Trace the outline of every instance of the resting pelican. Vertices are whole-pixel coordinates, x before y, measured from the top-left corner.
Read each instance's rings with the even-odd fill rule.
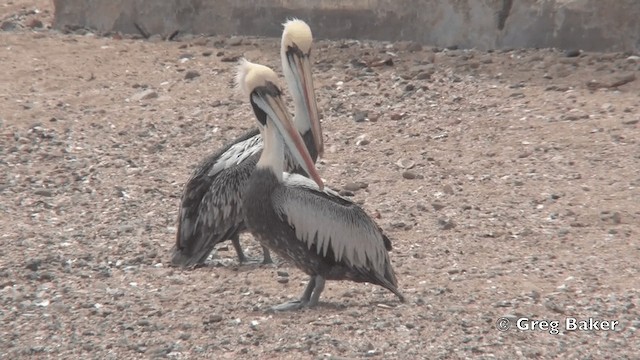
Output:
[[[257,163],[262,149],[262,138],[258,129],[253,129],[235,140],[207,158],[202,162],[185,185],[180,205],[176,243],[173,249],[172,264],[184,266],[192,266],[204,263],[216,244],[230,239],[241,263],[247,260],[240,245],[239,236],[245,229],[242,214],[241,193]],[[323,140],[317,110],[316,98],[311,73],[310,55],[312,43],[312,34],[308,25],[300,20],[291,20],[285,23],[281,43],[281,57],[283,72],[291,92],[295,107],[295,126],[304,139],[309,152],[314,160],[323,153]],[[298,172],[302,170],[286,157],[289,171]],[[270,263],[271,259],[268,249],[263,247],[263,263]]]
[[[367,282],[382,286],[395,294],[404,302],[404,297],[397,288],[397,281],[388,253],[391,249],[391,242],[364,210],[352,202],[325,188],[312,159],[294,126],[283,102],[275,73],[267,67],[243,60],[239,66],[237,80],[242,93],[249,99],[259,123],[264,143],[264,148],[243,195],[242,200],[247,228],[261,244],[294,264],[311,277],[300,300],[275,306],[274,310],[291,310],[316,306],[326,280],[351,280],[357,282]],[[285,148],[311,178],[295,174],[284,173]]]

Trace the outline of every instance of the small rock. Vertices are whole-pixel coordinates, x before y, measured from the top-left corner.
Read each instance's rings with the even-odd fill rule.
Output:
[[[243,39],[241,37],[233,36],[232,37],[228,39],[226,43],[231,46],[238,46],[242,44],[243,43]]]
[[[438,222],[438,226],[439,226],[441,230],[448,230],[452,229],[456,227],[456,224],[450,219],[439,219]]]
[[[287,277],[289,276],[288,272],[282,270],[278,270],[277,273],[278,276],[283,277]]]
[[[367,139],[367,135],[365,134],[358,136],[356,140],[356,145],[363,146],[367,145],[371,142]]]
[[[608,211],[602,211],[600,215],[601,220],[605,222],[609,223],[613,225],[617,225],[621,223],[621,216],[619,212],[615,212],[611,213]]]
[[[47,197],[51,197],[53,196],[53,192],[51,190],[47,189],[39,189],[34,192],[35,196],[36,195]]]
[[[47,307],[50,303],[51,302],[47,299],[43,299],[45,300],[38,301],[34,301],[33,304],[38,307]]]
[[[435,211],[437,211],[441,210],[446,207],[446,205],[436,202],[431,203],[431,204]]]
[[[25,267],[30,270],[33,271],[37,271],[40,267],[42,263],[40,259],[36,259],[28,262]]]
[[[223,318],[221,315],[217,314],[212,314],[203,322],[206,324],[219,322],[223,320]]]
[[[231,55],[227,56],[223,56],[220,61],[223,62],[236,62],[239,60],[240,56],[241,55]]]
[[[402,177],[405,179],[414,179],[418,178],[418,174],[417,174],[414,172],[409,170],[402,172]]]
[[[415,162],[411,160],[405,159],[399,159],[396,163],[396,164],[399,168],[406,169],[411,169],[415,166]]]
[[[359,122],[363,122],[367,119],[368,113],[365,111],[356,111],[353,116],[354,121],[358,123]]]
[[[454,194],[454,191],[451,185],[448,184],[443,187],[443,191],[445,194],[452,195]]]
[[[422,45],[416,42],[411,41],[408,45],[407,44],[406,50],[410,52],[414,52],[421,51],[422,49]]]
[[[355,196],[355,193],[351,191],[347,190],[340,190],[339,193],[339,195],[346,197],[351,197]]]
[[[0,24],[0,30],[5,31],[12,31],[16,29],[18,25],[15,22],[11,21],[5,21]]]
[[[544,306],[548,309],[555,312],[563,314],[565,311],[565,310],[562,306],[551,300],[547,300],[544,302]]]
[[[134,230],[135,229],[133,225],[125,224],[126,225],[121,225],[118,230],[118,232],[122,234],[125,233],[132,233]]]
[[[581,53],[582,52],[578,49],[572,49],[565,51],[565,56],[568,57],[578,57]]]
[[[640,119],[634,119],[630,120],[624,120],[623,119],[622,124],[627,125],[634,125],[640,122]]]
[[[39,28],[43,28],[44,26],[41,20],[37,19],[33,18],[35,19],[31,19],[27,24],[27,28],[28,27],[32,29]]]
[[[400,120],[404,117],[404,114],[394,113],[390,115],[390,119],[395,121]]]
[[[277,280],[277,282],[283,284],[287,284],[289,282],[289,278],[287,277],[278,277]]]
[[[131,100],[136,101],[148,100],[151,99],[158,98],[158,94],[155,90],[149,89],[141,91],[135,94],[131,97]]]
[[[212,55],[212,51],[204,51],[203,53],[202,51],[202,56],[207,57],[211,56]]]
[[[194,70],[188,70],[185,75],[184,79],[186,80],[190,80],[200,76],[200,74],[198,71]]]
[[[626,73],[628,74],[624,74],[616,76],[615,76],[612,82],[612,83],[608,86],[613,88],[621,86],[634,81],[636,80],[636,76],[635,73]]]
[[[368,184],[363,182],[349,182],[351,183],[347,183],[343,188],[346,190],[355,192],[361,189],[364,189],[368,187]]]
[[[410,77],[411,78],[420,79],[418,80],[429,79],[435,72],[435,66],[432,64],[427,64],[423,65],[417,65],[413,66],[409,69]]]

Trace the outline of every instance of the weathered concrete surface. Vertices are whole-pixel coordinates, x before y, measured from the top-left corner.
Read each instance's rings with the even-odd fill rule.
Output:
[[[640,1],[634,0],[412,0],[261,0],[257,1],[239,0],[54,0],[55,12],[54,26],[59,29],[76,26],[92,28],[101,32],[116,31],[127,33],[143,33],[168,35],[174,32],[189,33],[279,36],[282,22],[288,17],[299,17],[309,22],[316,38],[340,39],[345,38],[387,40],[410,40],[437,46],[475,47],[482,49],[509,47],[553,47],[601,51],[640,51]]]

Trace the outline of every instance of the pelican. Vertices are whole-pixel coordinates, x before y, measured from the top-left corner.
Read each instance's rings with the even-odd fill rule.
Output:
[[[237,80],[243,95],[249,99],[260,126],[264,147],[256,167],[249,180],[242,198],[246,226],[259,242],[309,275],[310,279],[300,299],[273,307],[275,311],[294,310],[317,305],[326,280],[348,280],[372,283],[388,289],[404,301],[404,297],[397,288],[397,281],[388,253],[392,248],[391,242],[363,209],[335,192],[325,188],[302,138],[294,126],[283,102],[275,73],[267,67],[243,60],[239,66]],[[309,177],[283,172],[286,148]]]
[[[172,258],[172,264],[188,267],[204,263],[215,245],[226,240],[231,240],[241,264],[247,261],[239,242],[239,234],[245,230],[242,213],[241,194],[259,158],[263,141],[258,129],[252,129],[204,160],[191,176],[184,188],[179,211],[178,228]],[[295,19],[285,22],[281,43],[281,58],[284,76],[288,84],[295,107],[295,126],[304,139],[306,146],[314,161],[323,154],[323,140],[318,115],[315,93],[311,73],[310,55],[312,43],[312,34],[308,25],[303,21]],[[287,156],[287,170],[295,172],[303,171]],[[263,263],[272,263],[268,248],[263,247]]]

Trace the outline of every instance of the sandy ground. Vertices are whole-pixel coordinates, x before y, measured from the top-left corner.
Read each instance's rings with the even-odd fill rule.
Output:
[[[198,161],[255,124],[249,105],[233,91],[234,60],[241,55],[279,70],[279,39],[185,37],[173,42],[96,36],[81,30],[69,35],[49,30],[53,11],[49,1],[14,1],[0,6],[0,19],[14,29],[0,32],[0,353],[2,358],[210,358],[311,359],[580,358],[636,358],[640,348],[640,107],[640,59],[632,54],[583,53],[573,58],[558,50],[518,50],[487,52],[436,49],[401,43],[317,41],[314,72],[327,152],[317,166],[328,184],[362,204],[394,241],[392,260],[408,302],[400,305],[391,293],[370,285],[341,282],[328,283],[318,308],[293,313],[271,314],[265,309],[299,295],[308,279],[289,264],[238,266],[231,243],[221,244],[206,267],[189,271],[168,266],[182,187]],[[567,331],[564,318],[618,320],[615,331]],[[560,321],[558,330],[516,330],[516,319]],[[260,246],[247,234],[242,240],[249,257],[260,258]],[[512,323],[509,331],[499,332],[495,326],[502,316]],[[280,280],[277,271],[286,272],[288,281]],[[355,181],[368,187],[353,191]]]

